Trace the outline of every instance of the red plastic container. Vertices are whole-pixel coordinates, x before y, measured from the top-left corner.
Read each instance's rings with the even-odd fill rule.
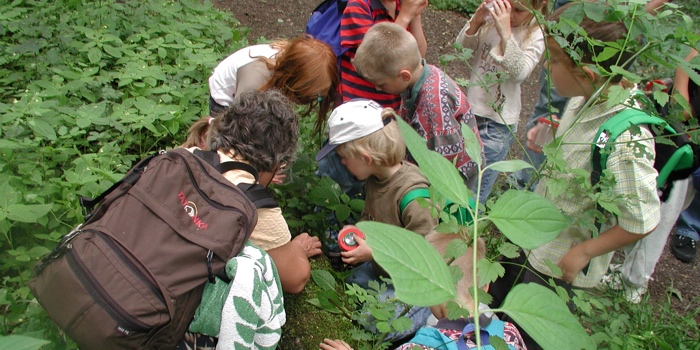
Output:
[[[358,244],[355,238],[356,234],[360,238],[365,239],[364,235],[357,227],[353,226],[346,226],[339,232],[338,239],[339,245],[343,251],[350,251],[357,248]]]

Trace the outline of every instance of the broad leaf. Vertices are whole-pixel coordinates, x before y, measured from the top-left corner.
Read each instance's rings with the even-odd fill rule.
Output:
[[[323,270],[311,270],[311,276],[315,283],[321,288],[325,290],[335,290],[336,284],[335,279],[329,271]]]
[[[40,349],[44,345],[51,343],[46,340],[33,338],[25,336],[19,335],[9,335],[11,336],[0,337],[0,349],[5,350],[33,350]]]
[[[53,204],[38,204],[30,205],[16,204],[12,204],[7,208],[8,214],[8,219],[21,222],[31,223],[35,223],[40,218],[47,214],[50,210]]]
[[[577,319],[569,310],[566,304],[551,290],[538,284],[529,283],[516,285],[508,294],[500,310],[506,313],[541,346],[546,349],[596,349],[596,344],[588,335]]]
[[[456,292],[450,273],[441,255],[420,235],[396,226],[375,222],[360,222],[356,225],[366,236],[367,243],[372,248],[374,260],[390,274],[396,291],[396,297],[408,304],[419,306],[434,306],[455,298]]]
[[[570,222],[551,201],[535,193],[525,191],[507,190],[496,202],[492,207],[488,217],[499,229],[504,235],[514,243],[525,249],[533,249],[553,240],[561,230],[569,226]]]
[[[453,164],[441,155],[436,152],[429,150],[426,145],[426,140],[419,135],[411,126],[401,119],[397,118],[401,131],[408,149],[420,167],[421,172],[425,175],[433,187],[441,194],[455,203],[463,207],[468,207],[469,193],[460,174]]]
[[[504,276],[505,270],[501,264],[497,262],[493,262],[485,258],[483,258],[477,262],[477,266],[478,270],[480,287],[481,287],[494,281],[498,278]]]
[[[482,163],[482,147],[476,135],[472,129],[466,124],[462,123],[461,125],[462,133],[464,139],[465,149],[469,157],[480,166]]]
[[[515,172],[526,168],[530,168],[534,169],[531,164],[519,159],[516,160],[500,161],[492,164],[487,167],[500,172]]]

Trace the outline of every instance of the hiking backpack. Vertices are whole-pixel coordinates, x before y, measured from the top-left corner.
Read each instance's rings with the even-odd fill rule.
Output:
[[[86,216],[85,222],[63,237],[55,249],[42,259],[35,269],[35,275],[29,284],[32,293],[59,327],[83,349],[174,349],[181,340],[200,301],[204,285],[222,272],[227,261],[238,254],[249,237],[257,221],[256,208],[240,188],[234,185],[205,160],[184,149],[174,149],[145,158],[129,171],[126,176],[94,200],[85,200],[84,204],[88,210],[100,204]],[[250,167],[251,171],[257,180],[257,172]],[[231,164],[222,168],[230,170]]]
[[[601,175],[607,164],[607,159],[616,138],[633,125],[651,125],[661,127],[663,132],[657,136],[654,129],[650,127],[651,135],[669,139],[673,144],[655,141],[655,155],[654,168],[658,171],[657,186],[661,200],[665,201],[669,196],[674,181],[687,178],[700,166],[699,157],[700,153],[695,145],[690,142],[688,137],[682,133],[682,128],[675,128],[662,118],[650,115],[637,109],[628,108],[623,110],[605,122],[600,126],[595,138],[595,142],[591,145],[591,162],[593,170],[591,174],[591,184],[595,185],[599,183]]]
[[[347,49],[340,46],[340,28],[342,15],[344,10],[347,5],[348,0],[324,0],[314,9],[310,18],[306,26],[305,33],[328,44],[333,50],[338,60]]]

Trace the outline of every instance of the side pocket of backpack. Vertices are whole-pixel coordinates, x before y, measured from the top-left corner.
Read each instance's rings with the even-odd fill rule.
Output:
[[[32,291],[53,320],[74,340],[84,349],[111,349],[140,348],[142,343],[154,332],[170,321],[168,306],[159,289],[139,273],[138,269],[129,266],[109,244],[106,237],[100,237],[100,232],[84,232],[71,242],[70,248],[61,256],[48,265],[31,283]]]

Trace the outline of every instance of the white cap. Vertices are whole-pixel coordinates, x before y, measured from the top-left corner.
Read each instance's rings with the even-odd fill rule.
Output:
[[[353,99],[341,105],[334,109],[328,121],[329,137],[329,142],[317,153],[316,160],[319,161],[325,157],[339,145],[371,134],[383,128],[386,124],[382,119],[382,112],[383,108],[376,102],[368,99]]]

